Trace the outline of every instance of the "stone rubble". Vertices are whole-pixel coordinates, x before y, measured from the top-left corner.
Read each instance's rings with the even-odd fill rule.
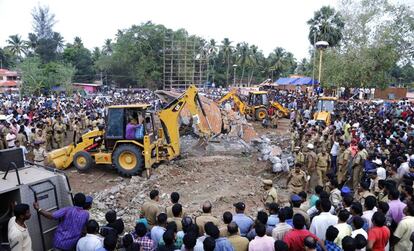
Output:
[[[286,145],[287,138],[279,137],[272,139],[269,137],[274,135],[266,136],[264,135],[259,138],[252,139],[252,145],[257,149],[260,154],[258,160],[269,161],[272,165],[272,171],[275,173],[284,172],[288,172],[294,164],[294,158],[292,153],[285,147]]]

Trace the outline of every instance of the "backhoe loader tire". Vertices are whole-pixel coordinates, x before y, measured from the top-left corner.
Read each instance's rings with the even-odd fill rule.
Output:
[[[89,153],[85,151],[80,151],[76,153],[75,152],[73,159],[73,164],[76,169],[80,172],[86,172],[90,170],[93,166],[94,164],[94,160],[90,154],[91,153]]]
[[[255,118],[257,121],[261,121],[266,118],[268,117],[267,112],[268,111],[264,108],[260,108],[256,110],[255,113]]]
[[[113,151],[112,157],[113,163],[118,173],[124,177],[128,177],[136,175],[142,172],[144,165],[144,161],[141,148],[131,144],[126,144],[118,147]]]

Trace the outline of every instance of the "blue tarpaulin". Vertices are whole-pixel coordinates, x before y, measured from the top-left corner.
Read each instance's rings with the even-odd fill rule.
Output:
[[[309,85],[318,84],[319,82],[309,77],[305,77],[301,78],[280,78],[275,82],[279,85]]]
[[[299,78],[280,78],[275,82],[279,85],[290,85],[295,83],[295,81]]]

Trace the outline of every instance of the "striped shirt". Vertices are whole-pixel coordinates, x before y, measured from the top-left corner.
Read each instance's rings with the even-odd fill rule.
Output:
[[[84,227],[89,219],[89,212],[80,207],[72,206],[60,209],[53,213],[53,218],[60,221],[54,236],[54,248],[66,250],[70,250],[74,248],[81,236]]]
[[[274,239],[275,240],[283,240],[284,237],[287,232],[292,229],[292,226],[284,222],[281,222],[276,225],[276,226],[272,231],[272,236]]]

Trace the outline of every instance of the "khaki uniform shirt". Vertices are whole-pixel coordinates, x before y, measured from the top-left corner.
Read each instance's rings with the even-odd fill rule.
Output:
[[[43,147],[39,147],[38,149],[35,148],[33,149],[34,159],[35,162],[41,162],[43,163],[47,155],[45,149]]]
[[[294,172],[296,171],[294,170],[292,170],[289,175],[290,179],[288,186],[290,184],[296,187],[303,186],[306,182],[306,173],[303,171],[301,169],[299,173]]]
[[[305,160],[305,155],[301,152],[300,151],[296,153],[295,156],[295,163],[298,163],[303,164]]]
[[[64,125],[61,123],[56,123],[53,127],[55,134],[55,135],[59,135],[63,133],[64,133]]]
[[[205,223],[209,222],[213,222],[216,226],[219,226],[220,224],[219,220],[210,213],[202,213],[201,215],[195,218],[195,222],[198,227],[199,227],[200,236],[204,235],[205,232],[204,227]]]
[[[309,151],[306,156],[306,164],[305,162],[307,169],[307,171],[310,171],[315,170],[316,166],[317,156],[315,152],[311,151]]]
[[[328,162],[330,159],[330,155],[326,153],[325,154],[319,153],[317,156],[317,162],[316,164],[318,168],[327,168],[328,166]]]
[[[150,201],[145,202],[142,207],[143,216],[147,219],[148,223],[150,226],[154,226],[156,223],[156,218],[159,213],[159,209],[158,204],[154,201],[150,200]]]
[[[273,187],[267,191],[266,192],[265,197],[264,199],[265,203],[271,203],[275,202],[276,204],[278,201],[278,199],[277,190]]]
[[[293,208],[294,215],[296,214],[300,214],[305,218],[306,226],[309,227],[310,225],[310,218],[308,214],[304,211],[302,209],[293,207],[292,210]]]
[[[173,218],[168,218],[167,221],[167,223],[171,222],[175,222],[177,226],[177,230],[180,231],[182,231],[182,218],[180,217],[171,217]]]
[[[172,212],[172,206],[167,206],[165,209],[165,213],[167,214],[167,218],[173,218],[174,216]],[[186,216],[186,213],[184,209],[182,207],[182,211],[181,216],[184,217]]]
[[[248,251],[249,242],[248,239],[239,235],[235,234],[228,237],[228,241],[231,243],[234,249],[234,251]]]

